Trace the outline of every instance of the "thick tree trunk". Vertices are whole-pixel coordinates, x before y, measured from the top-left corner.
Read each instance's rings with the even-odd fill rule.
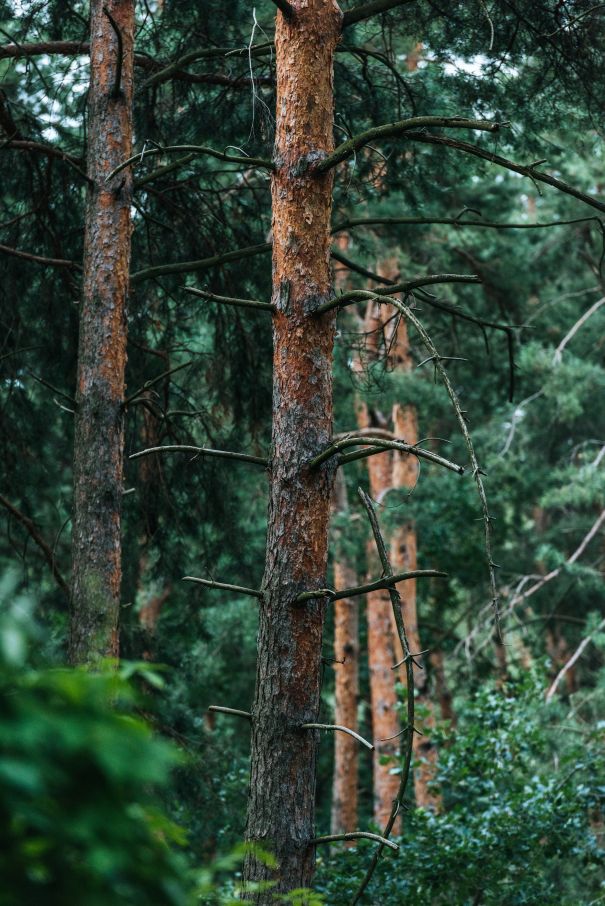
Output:
[[[359,646],[358,637],[358,598],[338,600],[334,602],[335,614],[334,643],[335,669],[335,723],[356,731],[359,688],[358,673]],[[357,828],[358,808],[358,765],[359,743],[347,734],[336,732],[334,736],[334,773],[332,797],[331,830],[333,834],[354,832]],[[341,546],[336,540],[336,555],[334,565],[334,585],[336,589],[351,587],[357,584],[357,575]],[[339,513],[346,513],[348,508],[344,475],[339,473],[336,480],[335,499],[335,510]],[[355,845],[353,840],[347,845]]]
[[[333,0],[295,0],[290,20],[278,12],[276,26],[277,97],[275,171],[272,181],[273,219],[273,301],[277,309],[274,319],[273,438],[266,566],[260,608],[256,691],[252,715],[251,783],[245,839],[272,852],[280,865],[274,872],[252,853],[247,858],[243,877],[249,899],[258,904],[272,903],[274,894],[310,885],[314,868],[314,811],[317,732],[299,729],[302,723],[317,721],[320,701],[321,651],[325,598],[295,604],[298,593],[325,586],[333,465],[310,471],[306,463],[330,442],[332,425],[332,357],[335,317],[312,318],[310,311],[319,302],[330,298],[329,235],[332,175],[314,176],[308,167],[333,148],[333,57],[341,26],[341,12]],[[249,882],[275,880],[277,885],[270,891],[252,893]]]
[[[118,656],[118,622],[121,574],[121,520],[123,456],[124,382],[126,355],[126,305],[130,252],[130,205],[132,185],[128,168],[108,183],[104,179],[117,164],[131,155],[134,18],[134,0],[91,0],[91,68],[88,107],[88,175],[91,180],[85,226],[83,295],[81,311],[75,422],[73,532],[73,571],[70,658],[73,663],[93,663],[103,656]]]

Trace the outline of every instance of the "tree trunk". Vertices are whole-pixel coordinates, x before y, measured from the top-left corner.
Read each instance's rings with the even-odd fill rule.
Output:
[[[248,898],[257,904],[274,903],[273,895],[310,885],[314,868],[314,810],[317,731],[299,729],[302,723],[317,721],[320,701],[321,650],[326,600],[319,598],[300,605],[294,603],[298,593],[325,586],[330,505],[334,468],[329,464],[311,472],[306,463],[330,442],[332,425],[332,356],[334,336],[334,314],[316,318],[309,315],[314,305],[330,298],[329,233],[332,198],[332,174],[313,176],[308,166],[333,148],[333,57],[341,26],[341,11],[332,0],[295,0],[290,20],[278,12],[276,24],[277,97],[275,171],[272,180],[273,222],[273,301],[277,310],[273,320],[274,359],[272,457],[266,564],[260,606],[256,689],[252,715],[251,783],[246,826],[246,841],[271,851],[280,865],[274,872],[251,852],[247,858],[243,876]],[[275,879],[273,890],[253,893],[249,883]]]
[[[334,601],[335,615],[334,662],[335,678],[335,723],[356,731],[359,688],[358,675],[359,644],[358,639],[358,601],[356,597],[348,599]],[[331,830],[333,834],[354,832],[357,828],[358,808],[358,763],[359,743],[347,734],[336,732],[334,736],[334,775],[332,797]],[[351,587],[357,585],[357,574],[348,561],[345,553],[337,541],[334,568],[334,585],[336,589]],[[341,513],[348,512],[346,488],[343,474],[338,472],[335,491],[335,511]],[[347,845],[355,845],[353,840]]]
[[[126,306],[130,253],[130,208],[132,182],[129,168],[107,183],[106,177],[114,167],[131,154],[134,27],[134,0],[91,0],[90,89],[88,103],[88,174],[90,182],[85,228],[83,292],[80,325],[74,444],[73,569],[70,657],[72,663],[92,663],[105,656],[118,656],[118,625],[121,573],[121,519],[123,458],[124,382],[126,355]]]

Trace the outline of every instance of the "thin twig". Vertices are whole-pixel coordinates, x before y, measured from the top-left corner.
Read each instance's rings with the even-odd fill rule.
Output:
[[[134,393],[124,400],[123,406],[126,407],[140,396],[144,392],[159,382],[166,377],[192,365],[192,361],[188,361],[180,365],[165,371],[156,377],[148,381]]]
[[[229,155],[206,146],[188,145],[177,145],[164,147],[155,147],[143,150],[124,161],[112,170],[106,178],[106,183],[124,169],[134,164],[140,163],[146,157],[159,155],[167,153],[178,153],[182,152],[210,156],[226,162],[237,163],[249,167],[256,167],[273,170],[274,166],[270,160],[250,157]]]
[[[585,649],[596,634],[605,628],[605,618],[598,625],[593,632],[582,641],[574,653],[560,670],[552,684],[549,688],[546,695],[546,702],[550,702],[554,696],[561,681],[565,675],[574,665],[580,657]]]
[[[155,447],[148,448],[130,455],[129,459],[135,459],[155,453],[191,452],[199,456],[217,457],[252,463],[267,467],[269,463],[267,459],[250,455],[228,451],[224,451],[190,445],[164,445]]]
[[[246,719],[251,720],[252,716],[250,712],[245,711],[221,706],[209,706],[207,710],[214,713],[222,713],[234,716],[238,716]]]
[[[592,305],[578,320],[569,331],[557,347],[553,356],[553,362],[556,364],[560,363],[561,359],[561,355],[563,350],[567,344],[588,319],[605,303],[605,295]]]
[[[395,851],[399,849],[398,845],[384,837],[370,832],[349,832],[349,833],[329,835],[314,838],[310,841],[312,845],[327,844],[334,842],[349,841],[357,839],[369,839],[380,843],[380,849],[387,846]]]
[[[316,729],[323,730],[340,731],[349,735],[354,738],[370,750],[374,750],[374,745],[365,739],[353,730],[341,725],[335,725],[316,723],[308,723],[301,725],[301,729]]]
[[[209,588],[231,591],[235,593],[254,597],[258,599],[262,599],[262,593],[260,590],[243,587],[227,583],[223,583],[207,579],[189,576],[183,577],[183,581],[189,581],[197,583]]]
[[[181,286],[185,291],[197,296],[216,302],[230,306],[259,309],[275,312],[276,308],[272,303],[255,300],[221,296],[208,291],[186,286]]]

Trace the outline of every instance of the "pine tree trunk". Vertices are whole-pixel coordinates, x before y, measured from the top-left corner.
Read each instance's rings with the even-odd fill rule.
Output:
[[[252,716],[251,782],[245,839],[272,852],[280,866],[274,872],[251,853],[245,862],[244,877],[248,898],[256,904],[274,903],[273,894],[311,885],[314,866],[314,814],[317,731],[299,729],[302,723],[317,721],[320,701],[321,649],[326,599],[316,599],[301,605],[294,603],[298,593],[325,586],[333,465],[310,471],[306,463],[330,442],[332,426],[332,362],[334,315],[316,318],[309,315],[314,305],[330,297],[329,237],[332,175],[314,176],[308,166],[333,148],[333,57],[341,26],[341,12],[333,0],[294,0],[294,14],[289,21],[279,12],[276,25],[277,100],[275,170],[272,181],[273,221],[273,301],[277,309],[273,319],[274,357],[272,462],[266,562],[260,607],[256,688]],[[252,893],[249,882],[274,879],[277,885],[270,891]]]
[[[335,613],[334,618],[335,723],[356,731],[359,688],[358,673],[359,646],[358,635],[358,598],[338,600],[334,602]],[[331,830],[333,834],[353,832],[357,829],[358,809],[358,767],[359,745],[355,739],[337,731],[334,735],[334,773],[332,797]],[[337,590],[358,585],[356,572],[348,562],[346,554],[337,540],[334,567],[334,586]],[[335,498],[335,511],[342,514],[348,512],[346,486],[343,473],[339,472],[336,479]]]
[[[79,346],[74,442],[73,569],[70,658],[73,663],[93,663],[103,656],[118,656],[118,622],[121,574],[121,523],[124,416],[124,379],[126,356],[126,305],[130,252],[130,207],[132,184],[129,169],[105,183],[105,179],[112,169],[131,154],[134,29],[134,0],[91,0],[90,85],[88,103],[88,174],[90,181],[84,240],[84,271]]]

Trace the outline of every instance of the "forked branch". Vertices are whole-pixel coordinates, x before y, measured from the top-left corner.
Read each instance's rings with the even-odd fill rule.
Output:
[[[338,464],[340,465],[363,458],[388,449],[392,449],[400,451],[442,466],[459,474],[464,474],[464,467],[452,462],[441,456],[416,445],[407,444],[402,440],[388,440],[381,437],[360,437],[352,436],[334,442],[309,462],[309,468],[316,468],[334,456],[338,456]],[[349,454],[340,454],[348,447],[364,445],[365,449]]]
[[[390,577],[382,577],[366,584],[337,591],[327,588],[304,592],[298,595],[293,603],[298,604],[321,597],[326,597],[333,601],[340,600],[362,595],[377,590],[387,589],[400,582],[412,579],[425,578],[445,578],[449,574],[436,570],[414,570],[396,574]]]
[[[477,284],[482,282],[481,276],[477,275],[442,274],[421,277],[402,283],[391,283],[387,286],[371,290],[354,290],[344,293],[329,300],[316,308],[313,313],[318,315],[335,308],[342,308],[359,301],[370,299],[376,296],[387,296],[400,293],[409,293],[424,286],[449,283],[454,284]]]

